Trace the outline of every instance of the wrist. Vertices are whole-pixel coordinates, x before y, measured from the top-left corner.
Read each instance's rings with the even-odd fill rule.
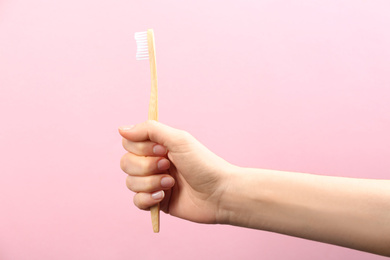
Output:
[[[264,211],[257,211],[256,209],[261,208],[265,209],[267,202],[266,189],[264,189],[262,184],[264,176],[263,175],[262,170],[258,169],[245,168],[236,166],[232,166],[227,174],[227,178],[223,184],[224,189],[220,200],[217,220],[219,224],[226,224],[230,225],[254,228],[262,228],[258,225],[261,224],[261,216]],[[251,223],[254,219],[256,219],[256,223]]]

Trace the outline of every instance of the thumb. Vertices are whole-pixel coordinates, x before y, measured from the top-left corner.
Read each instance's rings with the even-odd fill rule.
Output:
[[[122,137],[129,140],[134,142],[151,141],[164,145],[165,147],[169,149],[173,147],[178,139],[179,136],[183,136],[186,132],[168,126],[159,122],[153,120],[149,120],[142,123],[132,126],[119,127],[119,132]]]

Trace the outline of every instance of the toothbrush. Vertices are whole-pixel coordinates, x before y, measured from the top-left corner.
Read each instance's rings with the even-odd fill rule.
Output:
[[[154,37],[154,33],[152,29],[149,29],[145,32],[135,32],[135,38],[137,46],[136,60],[149,60],[150,65],[151,79],[151,92],[149,106],[148,115],[148,119],[158,121],[158,99],[157,84],[156,61],[155,48]],[[160,226],[160,204],[150,207],[152,223],[154,233],[158,233]]]

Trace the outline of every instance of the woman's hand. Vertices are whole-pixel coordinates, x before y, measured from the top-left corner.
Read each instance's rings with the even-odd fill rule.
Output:
[[[160,202],[161,210],[174,216],[200,223],[219,223],[219,202],[229,181],[228,174],[231,165],[208,150],[192,136],[186,132],[172,128],[155,121],[148,121],[131,127],[122,127],[118,129],[123,138],[123,146],[128,153],[121,158],[121,169],[128,174],[126,181],[127,187],[136,193],[134,197],[134,203],[138,208],[147,210],[152,206]]]

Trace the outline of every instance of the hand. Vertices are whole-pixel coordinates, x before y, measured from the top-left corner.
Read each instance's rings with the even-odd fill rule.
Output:
[[[126,181],[127,187],[136,193],[134,197],[134,203],[139,208],[145,210],[160,202],[161,210],[174,216],[200,223],[218,223],[219,202],[228,182],[227,174],[231,165],[211,152],[192,136],[186,132],[172,128],[155,121],[149,121],[130,127],[123,127],[118,129],[123,138],[123,146],[128,153],[121,158],[121,169],[128,174]]]

